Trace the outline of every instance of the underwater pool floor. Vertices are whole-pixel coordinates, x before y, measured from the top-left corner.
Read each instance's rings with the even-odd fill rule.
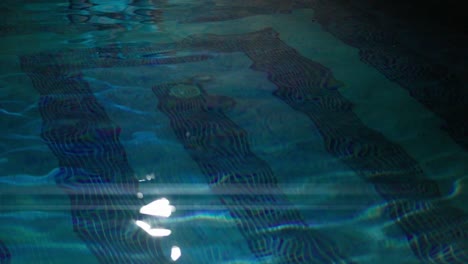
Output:
[[[341,0],[257,1],[86,0],[8,1],[1,5],[0,35],[2,46],[0,57],[0,263],[377,263],[468,263],[466,190],[468,167],[467,93],[462,64],[448,60],[455,48],[440,49],[439,57],[416,45],[430,39],[416,34],[420,28],[414,23],[400,31],[400,21],[371,8]]]

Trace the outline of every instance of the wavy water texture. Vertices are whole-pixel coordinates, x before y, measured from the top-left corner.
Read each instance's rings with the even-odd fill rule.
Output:
[[[334,1],[324,1],[318,0],[313,2],[312,6],[315,12],[316,20],[323,25],[324,29],[347,44],[358,49],[362,61],[377,69],[390,80],[396,82],[402,87],[408,90],[409,94],[426,107],[445,121],[440,127],[445,131],[459,144],[464,148],[468,150],[468,126],[464,115],[468,110],[468,94],[464,83],[447,67],[407,47],[400,39],[396,33],[380,24],[374,15],[369,14],[358,8],[354,8],[348,4],[341,4]]]
[[[244,195],[221,195],[220,199],[236,220],[240,230],[248,240],[249,247],[260,261],[277,261],[287,263],[318,263],[339,262],[352,263],[340,254],[339,248],[316,231],[308,228],[298,211],[294,210],[284,195],[278,188],[276,179],[268,165],[251,152],[247,139],[248,134],[225,116],[219,106],[207,107],[207,102],[210,96],[199,85],[191,84],[184,84],[200,90],[195,96],[187,98],[171,95],[171,89],[178,87],[176,83],[165,85],[157,86],[153,89],[159,100],[159,109],[171,118],[171,126],[179,139],[206,176],[211,187],[215,193],[234,188],[244,190]],[[266,188],[275,192],[275,195],[261,194],[257,192],[257,188]]]
[[[218,36],[214,35],[195,35],[181,42],[181,47],[191,49],[210,49],[224,52],[242,50],[254,61],[252,68],[259,71],[268,72],[268,78],[279,88],[273,93],[294,109],[307,115],[317,126],[324,139],[327,150],[353,169],[366,180],[373,184],[378,192],[389,201],[388,214],[405,232],[415,254],[424,261],[443,262],[448,261],[463,263],[466,258],[466,245],[464,241],[467,235],[463,227],[466,223],[466,216],[464,212],[440,201],[442,197],[436,182],[425,178],[417,163],[399,146],[389,141],[379,133],[365,127],[352,111],[352,104],[344,98],[335,88],[336,83],[331,72],[323,66],[301,57],[297,52],[280,41],[276,33],[271,28],[248,35]]]
[[[465,115],[467,105],[462,52],[432,49],[432,42],[420,49],[403,35],[411,34],[411,29],[388,26],[380,15],[361,8],[356,1],[338,0],[202,0],[146,0],[106,1],[94,0],[44,1],[7,0],[0,3],[0,35],[3,49],[0,53],[0,172],[1,206],[0,263],[60,262],[74,256],[84,262],[119,263],[170,263],[168,251],[173,242],[182,247],[183,257],[176,263],[374,263],[378,260],[387,263],[468,263],[466,212],[454,206],[454,199],[462,200],[466,183],[463,149],[467,144]],[[144,201],[165,195],[178,207],[173,216],[157,223],[171,228],[173,233],[168,240],[151,238],[135,226],[135,219],[150,219],[137,214]],[[449,36],[441,47],[462,47],[463,37]],[[381,99],[401,89],[401,97],[391,96],[385,101],[402,107],[389,108]],[[408,119],[425,124],[408,126]],[[402,118],[405,106],[410,118]],[[435,149],[432,153],[421,155],[417,153]],[[384,116],[391,120],[373,121]]]
[[[143,204],[136,196],[138,183],[127,161],[125,152],[119,141],[120,128],[113,125],[89,89],[88,84],[76,76],[63,78],[64,71],[58,67],[54,68],[39,68],[26,57],[22,57],[23,70],[28,73],[35,87],[41,96],[39,107],[43,120],[43,126],[41,136],[60,162],[60,171],[55,178],[56,182],[70,197],[74,229],[99,260],[106,263],[135,263],[166,262],[158,241],[148,236],[141,230],[131,230],[137,217],[137,210]],[[120,193],[117,197],[112,193]]]

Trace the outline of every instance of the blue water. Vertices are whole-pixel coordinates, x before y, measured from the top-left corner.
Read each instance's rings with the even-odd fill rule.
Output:
[[[45,1],[7,1],[0,3],[0,127],[0,263],[378,263],[468,263],[466,181],[468,169],[468,126],[464,114],[468,104],[463,63],[452,58],[468,54],[456,47],[464,39],[441,26],[433,28],[435,40],[416,22],[362,4],[336,0],[271,1],[193,1],[151,0],[145,1],[51,0]],[[460,41],[438,42],[441,37]],[[402,31],[399,24],[409,22]]]

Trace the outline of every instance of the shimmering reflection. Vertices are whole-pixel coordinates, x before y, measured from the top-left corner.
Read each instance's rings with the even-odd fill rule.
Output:
[[[171,234],[171,230],[162,228],[151,228],[150,224],[140,220],[138,220],[134,223],[141,228],[150,235],[154,237],[163,237],[168,236]]]
[[[181,251],[179,247],[175,246],[174,245],[171,249],[171,258],[174,262],[175,261],[179,259],[181,255]]]
[[[447,199],[455,199],[463,194],[464,181],[466,181],[465,177],[460,179],[456,179],[458,180],[454,181],[451,187],[450,191],[446,196]]]
[[[167,198],[163,198],[154,201],[149,204],[142,207],[141,206],[140,212],[141,214],[157,216],[164,217],[168,217],[175,211],[175,207],[171,205],[170,204],[169,200],[165,199]]]
[[[167,218],[171,216],[172,212],[176,210],[175,206],[171,205],[169,200],[163,197],[141,207],[139,213],[145,215],[150,215],[150,216]],[[141,220],[136,220],[134,223],[148,234],[153,237],[166,237],[171,235],[172,231],[168,229],[162,227],[157,224],[158,226],[154,228],[148,222]],[[180,247],[173,245],[171,248],[170,256],[173,261],[177,261],[181,256],[181,251]],[[140,199],[143,198],[143,194],[140,192],[136,194]]]

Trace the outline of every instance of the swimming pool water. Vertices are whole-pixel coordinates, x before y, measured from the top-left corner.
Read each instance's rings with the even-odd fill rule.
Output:
[[[249,1],[113,0],[6,1],[1,3],[0,102],[0,263],[450,263],[467,263],[466,178],[468,170],[468,141],[466,116],[468,104],[463,45],[464,35],[430,24],[434,35],[428,34],[421,20],[410,21],[361,2],[334,0],[259,0]]]

